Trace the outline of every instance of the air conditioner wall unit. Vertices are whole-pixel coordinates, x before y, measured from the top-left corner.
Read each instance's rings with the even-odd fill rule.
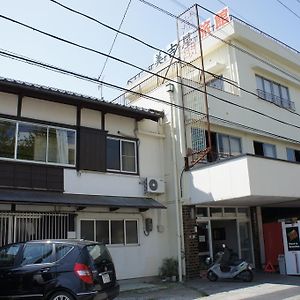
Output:
[[[151,193],[160,194],[165,192],[165,184],[163,179],[162,178],[152,177],[147,177],[145,181],[145,193]]]

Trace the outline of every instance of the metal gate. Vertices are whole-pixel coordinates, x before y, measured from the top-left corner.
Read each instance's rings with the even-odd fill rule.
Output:
[[[69,227],[69,214],[65,213],[20,213],[4,212],[0,212],[0,246],[4,245],[8,243],[25,241],[35,239],[66,239]]]

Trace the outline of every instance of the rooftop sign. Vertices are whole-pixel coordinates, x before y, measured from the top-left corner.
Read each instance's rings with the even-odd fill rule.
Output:
[[[147,67],[149,71],[150,71],[170,60],[173,55],[174,57],[176,53],[180,53],[181,60],[186,61],[190,61],[194,59],[196,54],[200,53],[199,34],[200,31],[201,41],[230,22],[230,18],[228,6],[224,8],[216,13],[213,17],[213,26],[210,18],[209,18],[199,24],[199,30],[197,30],[198,26],[196,20],[196,16],[195,12],[188,11],[182,15],[179,20],[181,25],[179,36],[181,37],[179,41],[175,41],[168,45],[165,51],[168,55],[161,51],[157,52],[154,56],[154,63]],[[142,76],[144,72],[140,72],[128,81],[127,84],[131,84]]]

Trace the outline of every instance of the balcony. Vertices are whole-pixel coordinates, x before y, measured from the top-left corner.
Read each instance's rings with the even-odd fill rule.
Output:
[[[300,173],[300,164],[287,161],[257,156],[247,154],[200,166],[196,169],[190,171],[185,174],[183,185],[185,204],[192,204],[216,205],[225,206],[256,206],[271,205],[275,206],[284,205],[289,205],[289,202],[300,198],[300,187],[299,183]],[[292,202],[293,206],[296,202]]]

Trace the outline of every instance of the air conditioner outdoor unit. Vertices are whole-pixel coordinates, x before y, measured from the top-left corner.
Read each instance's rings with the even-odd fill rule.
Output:
[[[145,181],[145,193],[154,193],[158,194],[166,192],[165,191],[165,184],[163,180],[164,179],[152,177],[147,177]]]

